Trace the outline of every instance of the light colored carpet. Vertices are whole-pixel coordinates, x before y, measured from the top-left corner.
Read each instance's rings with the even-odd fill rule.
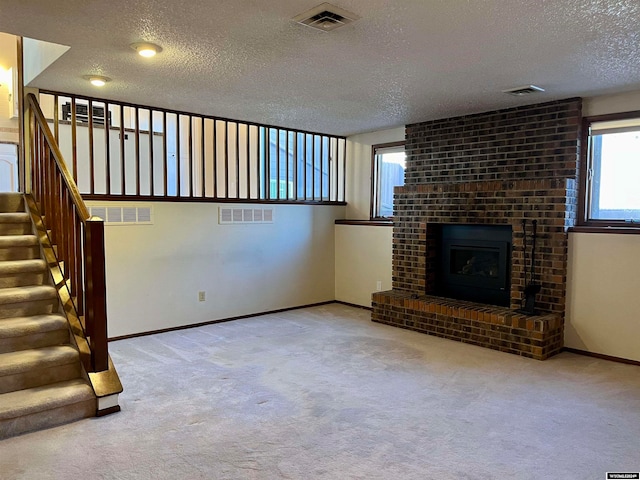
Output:
[[[566,353],[542,362],[372,323],[367,311],[335,304],[111,343],[111,352],[125,388],[121,401],[123,412],[108,417],[86,420],[0,442],[0,476],[4,479],[447,479],[604,479],[606,471],[638,471],[640,467],[640,368]]]

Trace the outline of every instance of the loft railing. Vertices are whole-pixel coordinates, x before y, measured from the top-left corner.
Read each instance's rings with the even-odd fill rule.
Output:
[[[57,246],[56,256],[66,284],[79,317],[84,320],[83,325],[91,353],[89,364],[84,363],[88,372],[99,372],[108,369],[104,236],[104,224],[102,219],[91,217],[71,174],[67,168],[59,148],[38,103],[37,97],[30,93],[27,98],[29,113],[30,135],[30,192],[38,206],[52,244]]]
[[[69,161],[69,169],[85,200],[146,200],[275,203],[345,204],[346,138],[338,136],[259,124],[55,92],[39,91],[40,103],[62,152]]]

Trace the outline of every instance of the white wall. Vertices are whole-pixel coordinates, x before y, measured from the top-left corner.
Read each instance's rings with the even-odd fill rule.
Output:
[[[24,78],[25,85],[27,85],[54,62],[71,48],[68,46],[62,45],[34,39],[25,37],[23,40]]]
[[[634,91],[625,93],[587,98],[583,99],[583,116],[591,116],[640,110],[640,91]]]
[[[18,143],[19,139],[18,126],[18,119],[13,117],[14,113],[14,77],[17,71],[17,37],[0,32],[0,142]]]
[[[77,125],[76,136],[77,184],[81,193],[89,193],[91,178],[90,172],[89,139],[89,128],[85,125]],[[107,193],[105,147],[105,129],[101,127],[93,129],[94,181],[94,193],[101,194]],[[119,130],[111,128],[109,132],[110,156],[110,192],[114,194],[121,194],[122,186],[121,182],[120,137]],[[125,143],[125,192],[129,195],[135,195],[137,176],[135,158],[136,156],[134,134],[127,131]],[[139,136],[140,154],[140,195],[150,195],[149,137],[147,133],[140,132]],[[163,192],[163,182],[164,174],[163,141],[162,135],[153,135],[154,167],[154,186],[155,192]],[[73,173],[72,124],[59,124],[59,147],[69,171]],[[171,194],[175,196],[176,188],[175,180],[168,190]],[[53,124],[49,123],[49,127],[53,130]],[[175,153],[172,158],[175,162]]]
[[[363,306],[371,307],[371,294],[378,290],[390,290],[392,273],[392,253],[391,249],[392,233],[392,227],[356,225],[335,225],[335,269],[336,273],[335,286],[335,296],[336,300]],[[377,288],[377,281],[381,282],[381,287]]]
[[[569,263],[567,297],[567,321],[565,329],[565,345],[577,349],[633,360],[640,361],[640,322],[637,317],[640,310],[640,235],[621,234],[623,235],[602,234],[572,233],[569,237]]]
[[[156,202],[154,206],[154,225],[105,226],[109,337],[119,336],[296,306],[334,300],[334,219],[344,217],[344,207],[296,205],[274,205],[274,224],[238,225],[217,225],[219,204]],[[198,302],[198,291],[206,291],[206,302]]]

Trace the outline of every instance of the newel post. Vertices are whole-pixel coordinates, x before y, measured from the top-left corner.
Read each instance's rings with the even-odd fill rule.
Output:
[[[90,337],[90,346],[92,354],[92,365],[94,373],[108,369],[107,325],[106,306],[106,287],[104,241],[104,220],[93,217],[85,223],[85,238],[86,298],[85,296],[87,333]]]

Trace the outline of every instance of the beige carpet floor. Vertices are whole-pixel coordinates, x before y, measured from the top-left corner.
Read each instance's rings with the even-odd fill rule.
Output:
[[[640,368],[566,353],[542,362],[371,323],[368,311],[334,304],[110,343],[111,352],[126,389],[121,398],[123,412],[100,419],[90,419],[0,442],[0,477],[4,479],[485,479],[605,479],[605,471],[640,471]]]

